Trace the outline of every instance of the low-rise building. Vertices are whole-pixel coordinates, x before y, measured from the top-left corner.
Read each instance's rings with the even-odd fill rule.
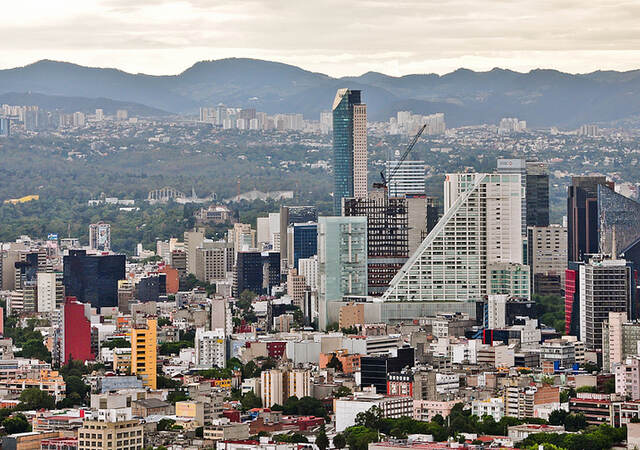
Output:
[[[383,418],[398,418],[404,416],[413,417],[413,399],[410,397],[390,397],[379,394],[360,393],[356,395],[345,398],[337,399],[335,402],[336,431],[341,432],[350,426],[354,425],[357,414],[361,412],[365,412],[374,407],[380,408]]]

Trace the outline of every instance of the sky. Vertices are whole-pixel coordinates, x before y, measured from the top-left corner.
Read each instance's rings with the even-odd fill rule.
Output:
[[[98,67],[115,67],[132,73],[178,74],[198,61],[234,57],[248,57],[282,62],[338,77],[376,71],[396,76],[414,73],[447,73],[461,67],[483,71],[498,67],[521,71],[539,68],[551,68],[573,73],[582,73],[597,70],[629,70],[640,68],[640,2],[609,0],[451,0],[182,0],[22,0],[3,3],[0,18],[0,69],[22,66],[44,58]]]

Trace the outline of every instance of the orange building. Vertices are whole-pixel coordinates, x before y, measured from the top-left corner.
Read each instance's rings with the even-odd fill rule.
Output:
[[[364,303],[351,303],[341,307],[339,311],[339,325],[340,329],[345,328],[355,327],[361,325],[365,323],[364,314]]]
[[[178,270],[168,265],[166,265],[158,271],[165,274],[166,274],[166,294],[176,294],[179,290],[179,275]]]
[[[342,365],[342,372],[345,374],[352,374],[360,369],[360,354],[350,354],[345,350],[339,350],[334,353],[320,353],[319,358],[319,367],[322,369],[326,368],[329,363],[334,356],[339,360]]]
[[[534,404],[537,405],[553,403],[560,403],[560,391],[559,387],[554,387],[547,385],[542,385],[544,386],[538,387],[534,395]]]

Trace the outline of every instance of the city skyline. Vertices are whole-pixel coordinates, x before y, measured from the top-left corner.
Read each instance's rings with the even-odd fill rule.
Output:
[[[395,76],[417,73],[447,73],[462,67],[483,72],[498,67],[525,72],[539,67],[575,73],[584,73],[600,69],[615,70],[635,70],[640,51],[636,37],[632,34],[639,12],[638,6],[617,2],[595,2],[584,8],[573,2],[538,4],[523,2],[467,2],[462,0],[439,3],[436,11],[431,2],[355,1],[345,5],[330,0],[320,3],[263,2],[257,1],[207,3],[199,1],[174,2],[149,0],[132,4],[119,0],[89,2],[70,1],[56,6],[40,1],[13,3],[6,8],[0,21],[6,33],[23,37],[10,47],[0,50],[0,69],[22,66],[43,59],[63,60],[90,66],[115,67],[132,73],[173,74],[182,72],[197,61],[234,57],[248,57],[278,61],[335,76],[358,75],[372,70]],[[348,26],[351,17],[357,17],[359,26]]]

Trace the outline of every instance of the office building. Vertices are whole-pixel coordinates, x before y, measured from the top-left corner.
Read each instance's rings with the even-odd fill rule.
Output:
[[[71,359],[83,361],[91,361],[95,359],[91,346],[91,325],[90,321],[86,316],[86,305],[77,301],[74,297],[67,297],[63,309],[63,330],[62,355],[64,356],[63,363],[68,363]]]
[[[102,222],[98,222],[89,226],[89,246],[92,250],[105,251],[111,251],[111,229],[109,224]]]
[[[265,293],[269,294],[274,286],[279,286],[283,277],[281,272],[280,259],[280,252],[268,251],[262,253],[263,277],[262,288]]]
[[[343,215],[348,217],[363,216],[367,219],[367,261],[368,295],[378,296],[382,295],[388,287],[390,282],[403,265],[408,259],[408,203],[406,198],[389,198],[383,189],[379,189],[370,192],[368,198],[351,198],[343,200],[344,208]]]
[[[525,185],[526,211],[526,222],[527,226],[546,227],[549,225],[549,183],[548,164],[543,162],[535,161],[526,161],[526,181]]]
[[[237,253],[241,251],[248,251],[257,248],[256,231],[252,229],[250,224],[235,223],[232,229],[229,230],[228,235],[228,242],[232,242],[234,245],[234,252]]]
[[[301,258],[298,262],[298,273],[303,276],[308,287],[313,291],[317,290],[317,281],[318,259],[317,254],[309,258]]]
[[[125,278],[125,265],[126,259],[125,255],[87,255],[84,250],[70,250],[68,255],[63,257],[63,279],[65,291],[65,295],[76,297],[79,302],[88,303],[97,308],[118,306],[118,281]]]
[[[368,292],[367,285],[367,217],[320,217],[318,224],[318,276],[319,322],[320,329],[324,330],[328,324],[330,310],[335,314],[333,321],[337,322],[337,312],[329,303],[340,302],[346,296],[366,296]]]
[[[532,293],[538,293],[544,295],[551,293],[557,295],[561,295],[564,290],[565,280],[565,273],[567,266],[567,228],[559,225],[551,225],[549,226],[533,226],[528,228],[528,242],[527,246],[528,256],[527,260],[531,268],[531,283]],[[542,283],[545,279],[554,284],[552,287]],[[544,292],[540,289],[545,286]]]
[[[609,320],[609,312],[623,312],[627,314],[630,309],[632,284],[630,267],[625,260],[614,259],[614,260],[605,259],[600,255],[596,255],[586,263],[579,266],[579,277],[581,288],[579,292],[579,337],[585,344],[588,351],[601,352],[603,343],[602,332],[602,325],[604,321]]]
[[[425,178],[426,174],[424,161],[401,161],[396,160],[392,161],[387,161],[385,165],[385,176],[387,181],[388,193],[389,197],[399,197],[409,195],[425,195]],[[399,156],[398,151],[395,156]]]
[[[597,177],[572,177],[572,184],[568,187],[567,210],[568,227],[567,227],[568,261],[576,262],[581,261],[587,261],[590,254],[595,254],[599,253],[598,216],[598,185],[604,185],[613,189],[613,182],[607,182],[605,177],[599,176]]]
[[[196,249],[202,247],[204,240],[204,229],[198,228],[193,230],[184,232],[184,245],[186,256],[186,274],[196,274]]]
[[[340,214],[343,198],[366,198],[368,188],[367,175],[367,124],[366,105],[361,102],[361,90],[338,89],[333,104],[333,157],[335,186],[334,191],[334,211],[336,215]]]
[[[287,258],[288,262],[293,264],[288,267],[298,269],[298,262],[300,258],[308,258],[317,254],[317,223],[294,223],[287,229],[288,239],[288,250],[289,254]]]
[[[195,356],[197,365],[203,367],[217,367],[222,368],[226,367],[226,363],[227,357],[226,353],[225,330],[220,328],[207,331],[203,328],[197,328],[195,338]]]
[[[234,274],[234,296],[236,297],[246,290],[259,294],[263,294],[263,260],[261,252],[255,251],[239,251],[236,257],[236,266]]]
[[[515,298],[528,300],[530,297],[530,274],[528,265],[509,263],[495,263],[487,265],[487,272],[488,282],[487,291],[489,295],[505,294]]]
[[[213,283],[217,281],[222,281],[226,279],[228,273],[232,271],[234,260],[234,247],[232,243],[222,242],[206,242],[200,247],[195,250],[195,257],[196,261],[195,266],[195,275],[197,279],[209,283]]]
[[[277,235],[274,233],[274,250],[279,251],[281,261],[280,263],[282,272],[286,274],[288,269],[292,266],[293,262],[289,262],[288,258],[290,254],[289,247],[289,237],[287,231],[292,224],[299,223],[316,223],[318,219],[318,212],[316,206],[281,206],[278,217],[270,217],[270,231],[275,230],[275,221],[278,220],[279,224],[277,228]]]
[[[640,252],[638,242],[640,238],[640,229],[638,225],[640,221],[640,203],[616,192],[609,187],[601,184],[597,186],[598,230],[599,249],[600,253],[609,254],[618,257],[624,254],[625,260],[633,262],[636,270],[640,265]]]
[[[154,390],[156,389],[157,375],[157,320],[150,318],[146,320],[146,325],[136,325],[131,328],[131,373],[141,378],[145,387]]]
[[[388,374],[392,373],[401,372],[407,368],[411,368],[415,365],[414,348],[399,348],[397,352],[396,356],[385,355],[377,356],[363,356],[360,358],[361,376],[361,384],[362,388],[374,386],[376,390],[376,393],[387,394],[388,380]]]
[[[444,191],[445,214],[393,279],[382,298],[389,302],[456,302],[483,299],[488,293],[489,282],[487,278],[489,265],[502,263],[521,264],[523,260],[521,200],[521,182],[519,174],[482,174],[463,173],[446,175]]]

